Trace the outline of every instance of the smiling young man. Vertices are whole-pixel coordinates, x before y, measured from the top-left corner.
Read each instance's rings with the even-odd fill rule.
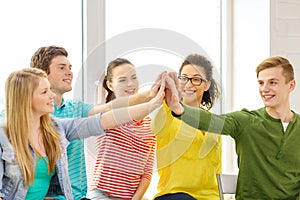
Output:
[[[236,151],[238,155],[238,159],[239,173],[237,187],[236,199],[300,199],[300,133],[300,116],[290,109],[290,94],[294,89],[296,85],[293,67],[287,59],[278,56],[268,58],[258,65],[256,70],[259,88],[259,92],[265,106],[256,110],[250,111],[246,109],[221,115],[217,115],[195,108],[190,107],[179,103],[177,92],[174,82],[169,79],[168,84],[171,89],[166,91],[166,100],[174,115],[190,125],[201,130],[220,134],[229,135],[236,141]]]

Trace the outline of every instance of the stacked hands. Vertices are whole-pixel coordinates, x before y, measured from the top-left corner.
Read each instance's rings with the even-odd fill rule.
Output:
[[[150,91],[150,95],[152,98],[152,102],[155,107],[159,107],[162,103],[164,99],[165,100],[167,104],[174,113],[178,115],[182,114],[184,110],[180,103],[181,95],[181,93],[179,89],[179,83],[178,76],[176,72],[169,72],[165,71],[160,74],[159,75],[155,82],[152,86]]]

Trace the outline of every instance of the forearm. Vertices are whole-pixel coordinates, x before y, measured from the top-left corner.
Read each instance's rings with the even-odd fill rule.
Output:
[[[179,112],[182,114],[178,115],[177,114],[177,113],[172,112],[173,116],[174,116],[180,119],[189,125],[195,128],[203,131],[207,131],[213,133],[221,133],[225,120],[225,118],[221,116],[215,115],[206,111],[202,110],[199,108],[195,108],[182,104],[183,111]]]
[[[145,179],[147,178],[142,178],[138,187],[132,199],[133,200],[141,200],[143,197],[148,188],[150,183],[149,180]]]
[[[136,94],[130,96],[122,97],[113,100],[113,101],[106,103],[102,105],[97,105],[92,108],[89,112],[88,114],[89,116],[92,115],[102,112],[103,113],[107,112],[113,109],[122,108],[135,105],[142,103],[144,103],[152,99],[153,98],[150,94],[150,91],[147,90],[147,91],[140,92]]]
[[[134,120],[140,120],[142,119],[155,109],[157,107],[151,102],[145,102],[147,103],[140,104],[133,106],[122,108],[113,109],[110,111],[103,114],[100,119],[100,122],[103,128],[103,129],[107,129],[112,128],[118,125]]]

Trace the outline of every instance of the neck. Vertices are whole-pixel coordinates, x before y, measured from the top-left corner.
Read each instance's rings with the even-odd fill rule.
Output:
[[[30,128],[30,132],[35,133],[37,133],[39,131],[40,127],[40,117],[42,116],[32,116],[31,121]]]
[[[191,101],[193,102],[190,101],[188,102],[183,99],[182,102],[187,105],[192,107],[199,108],[200,108],[200,103],[197,101]]]
[[[62,102],[63,95],[61,94],[57,94],[56,92],[56,96],[54,100],[54,101],[57,107],[61,107],[60,106]]]
[[[276,119],[280,119],[283,122],[287,122],[287,123],[293,120],[294,116],[294,113],[291,111],[289,105],[288,107],[275,109],[276,108],[266,107],[266,109],[267,113],[271,116]]]

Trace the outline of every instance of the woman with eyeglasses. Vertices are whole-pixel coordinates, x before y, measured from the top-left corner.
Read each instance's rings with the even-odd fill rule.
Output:
[[[162,108],[158,112],[152,122],[152,129],[157,135],[157,165],[159,177],[158,188],[158,192],[153,199],[158,200],[192,200],[197,199],[206,200],[212,200],[219,199],[218,189],[216,177],[216,173],[221,173],[221,137],[215,134],[200,131],[189,126],[172,116],[170,108],[164,103]],[[213,106],[215,101],[219,95],[219,89],[217,83],[213,78],[213,74],[212,70],[213,66],[207,58],[201,55],[195,54],[191,54],[185,58],[179,70],[179,84],[182,96],[182,103],[193,107],[197,107],[208,110]]]

